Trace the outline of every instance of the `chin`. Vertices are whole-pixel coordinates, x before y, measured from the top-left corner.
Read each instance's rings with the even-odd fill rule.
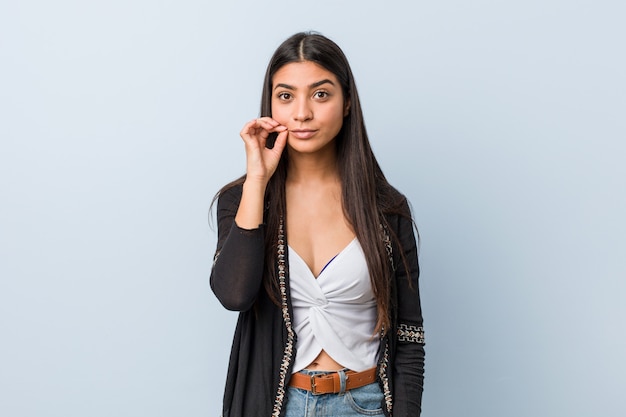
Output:
[[[328,143],[322,145],[318,143],[309,142],[301,143],[304,141],[298,141],[295,143],[292,142],[288,143],[289,150],[292,152],[302,154],[322,154],[335,149],[332,142]]]

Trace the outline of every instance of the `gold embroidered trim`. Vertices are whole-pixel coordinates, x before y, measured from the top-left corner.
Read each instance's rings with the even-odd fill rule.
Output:
[[[292,359],[295,333],[293,329],[289,312],[288,305],[286,283],[285,243],[283,220],[281,216],[279,223],[277,252],[278,266],[278,276],[281,299],[281,307],[283,319],[287,332],[287,343],[284,350],[284,353],[280,368],[278,390],[276,396],[272,414],[272,417],[279,417],[286,398],[286,381],[288,369]]]
[[[425,336],[423,327],[413,326],[401,323],[397,330],[397,338],[398,342],[406,342],[424,344],[425,342]]]
[[[382,383],[383,387],[383,392],[385,403],[387,410],[388,414],[391,415],[393,406],[393,397],[390,388],[388,372],[389,362],[389,345],[388,340],[389,339],[385,338],[385,347],[383,355],[381,360],[379,364],[379,377]]]

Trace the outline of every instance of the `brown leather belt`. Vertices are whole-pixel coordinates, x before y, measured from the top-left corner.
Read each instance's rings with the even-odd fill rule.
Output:
[[[309,375],[301,373],[296,373],[291,376],[289,386],[305,390],[310,391],[314,394],[318,394],[341,393],[341,387],[340,376],[338,372],[315,375]],[[346,391],[368,385],[376,380],[376,367],[361,372],[345,371],[346,379]]]

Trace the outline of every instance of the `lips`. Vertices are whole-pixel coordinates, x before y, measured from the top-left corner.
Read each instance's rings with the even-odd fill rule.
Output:
[[[317,132],[317,130],[311,129],[295,129],[289,131],[290,135],[298,139],[308,139],[315,135]]]

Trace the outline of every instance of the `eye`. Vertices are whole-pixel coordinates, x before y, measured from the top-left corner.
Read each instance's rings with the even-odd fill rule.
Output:
[[[314,98],[319,99],[325,99],[329,97],[329,93],[327,91],[319,90],[321,91],[316,91],[314,94]]]
[[[286,92],[282,92],[277,95],[277,97],[281,100],[286,101],[291,99],[292,97],[290,93]]]

